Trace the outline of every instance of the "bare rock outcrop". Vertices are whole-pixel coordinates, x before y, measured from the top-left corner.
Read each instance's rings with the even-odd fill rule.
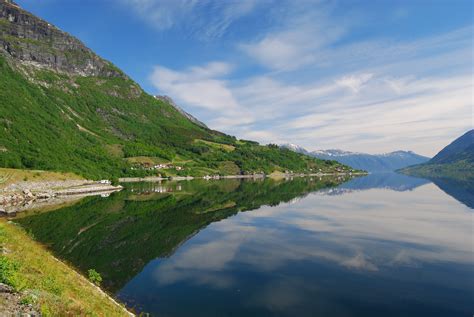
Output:
[[[126,75],[109,62],[101,58],[94,53],[76,38],[62,31],[51,24],[33,15],[19,7],[15,2],[7,0],[0,0],[0,53],[8,57],[15,62],[24,65],[30,65],[35,67],[52,69],[58,71],[74,75],[87,76],[118,77],[126,77]]]

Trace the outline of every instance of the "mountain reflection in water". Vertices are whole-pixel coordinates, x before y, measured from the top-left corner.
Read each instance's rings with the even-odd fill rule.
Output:
[[[76,205],[51,212],[34,214],[17,220],[57,254],[83,271],[93,267],[103,275],[106,288],[131,307],[155,315],[178,316],[459,316],[471,314],[474,282],[472,242],[472,210],[449,196],[429,181],[408,177],[375,174],[341,183],[342,179],[311,179],[243,181],[239,180],[150,183],[133,184],[124,191],[105,198],[89,198]]]

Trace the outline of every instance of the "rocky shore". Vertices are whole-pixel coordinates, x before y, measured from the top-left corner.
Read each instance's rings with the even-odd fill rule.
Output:
[[[41,206],[64,202],[81,196],[92,195],[107,194],[111,192],[121,190],[123,186],[113,186],[107,181],[73,180],[67,180],[63,181],[48,181],[30,182],[26,181],[12,184],[0,190],[0,214],[12,214],[23,210]]]
[[[34,294],[30,294],[26,291],[21,293],[13,290],[13,288],[0,282],[0,294],[1,308],[3,316],[40,316],[39,310],[37,306],[32,303],[22,302],[22,298],[31,298],[33,299],[37,296]]]

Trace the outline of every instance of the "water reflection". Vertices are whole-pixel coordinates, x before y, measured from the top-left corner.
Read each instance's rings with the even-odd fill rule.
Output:
[[[128,190],[105,199],[89,199],[76,206],[53,212],[27,217],[18,221],[51,247],[57,254],[83,269],[94,267],[104,275],[107,287],[130,306],[152,314],[170,316],[459,316],[471,314],[474,289],[472,214],[471,210],[445,194],[434,183],[391,176],[389,181],[374,178],[356,179],[336,187],[339,181],[306,179],[284,180],[190,182],[159,184],[137,184]]]
[[[472,180],[446,179],[448,178],[434,178],[430,180],[432,181],[442,190],[447,194],[451,196],[462,203],[471,208],[474,209],[474,181]]]
[[[364,190],[377,188],[382,189],[387,189],[397,191],[403,191],[412,190],[418,187],[426,184],[431,181],[421,178],[417,178],[393,172],[388,172],[386,173],[375,173],[362,177],[355,178],[345,183],[338,187],[339,188],[358,190]]]
[[[31,214],[15,220],[31,231],[38,240],[48,245],[59,257],[64,258],[84,272],[91,268],[96,269],[104,278],[104,287],[113,292],[119,289],[142,269],[144,265],[155,258],[169,256],[184,242],[209,224],[229,217],[239,212],[256,209],[263,205],[275,206],[282,202],[291,202],[298,197],[323,188],[334,187],[347,179],[317,178],[299,178],[292,181],[280,180],[256,180],[196,181],[130,184],[127,190],[112,195],[107,199],[96,197],[88,198],[73,206],[46,213]]]

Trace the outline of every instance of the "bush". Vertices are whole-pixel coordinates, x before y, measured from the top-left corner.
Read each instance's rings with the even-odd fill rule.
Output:
[[[88,272],[89,280],[96,285],[100,285],[102,281],[102,277],[101,277],[100,273],[99,273],[94,269],[89,269]]]
[[[117,186],[121,183],[119,183],[119,179],[117,177],[113,177],[111,180],[111,185],[116,186]]]

